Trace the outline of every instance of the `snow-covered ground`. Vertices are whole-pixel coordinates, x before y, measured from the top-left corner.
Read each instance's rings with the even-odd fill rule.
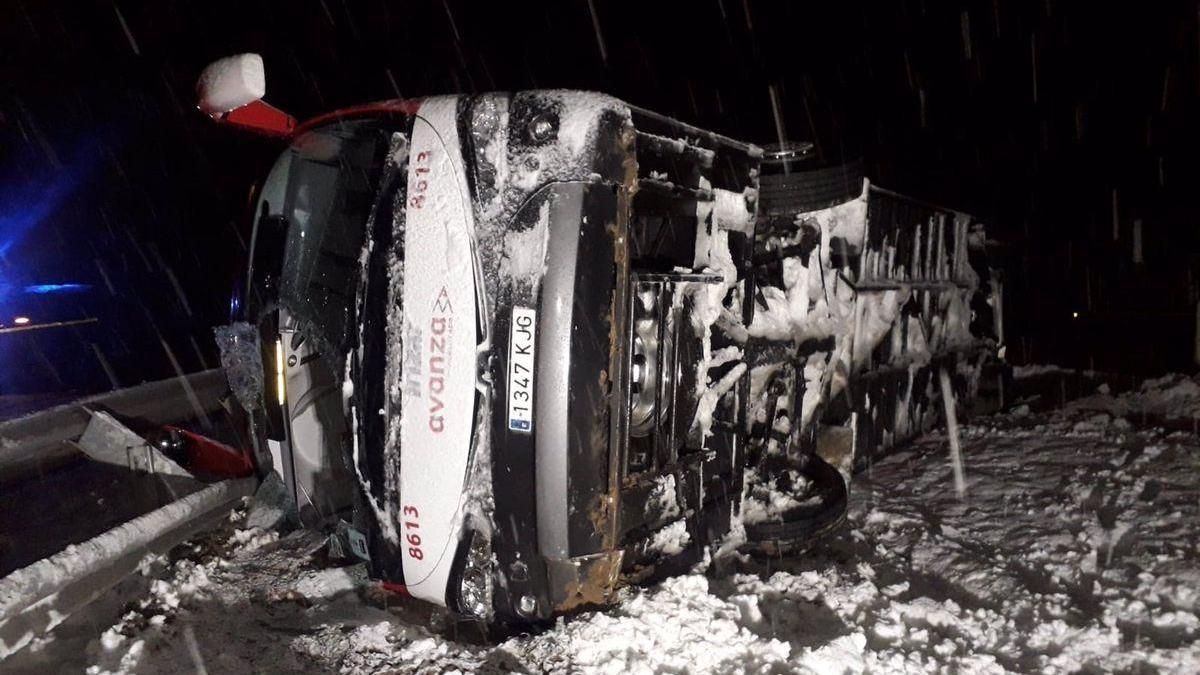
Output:
[[[1200,672],[1200,448],[1194,435],[1135,429],[1122,418],[1077,408],[1046,415],[1015,414],[979,419],[963,428],[968,493],[962,501],[953,492],[945,437],[930,435],[858,475],[848,527],[804,556],[785,560],[732,559],[646,588],[627,589],[619,606],[566,619],[538,634],[490,638],[475,626],[454,626],[430,606],[385,595],[365,581],[361,567],[323,568],[318,537],[308,534],[278,535],[230,528],[195,541],[187,556],[146,566],[151,591],[87,649],[91,672],[553,672],[817,672]]]
[[[1197,431],[1196,423],[1200,418],[1200,375],[1190,377],[1177,374],[1171,374],[1165,376],[1144,381],[1137,389],[1114,396],[1104,386],[1095,394],[1077,399],[1066,406],[1068,410],[1104,412],[1115,417],[1129,417],[1136,420],[1150,420],[1173,423],[1177,427],[1179,422],[1191,422],[1193,431]]]

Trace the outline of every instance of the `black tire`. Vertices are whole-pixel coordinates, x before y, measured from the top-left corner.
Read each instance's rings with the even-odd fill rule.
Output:
[[[781,522],[770,522],[747,525],[745,529],[748,544],[752,551],[770,556],[796,554],[807,549],[823,536],[840,526],[845,520],[848,507],[848,493],[844,478],[838,470],[813,453],[809,456],[800,471],[816,485],[813,495],[820,497],[816,503],[807,504],[782,515]]]
[[[790,217],[798,213],[822,209],[853,200],[861,195],[863,187],[863,166],[860,159],[849,163],[817,169],[803,170],[792,169],[788,174],[779,170],[765,171],[760,178],[759,193],[759,211],[765,215]]]

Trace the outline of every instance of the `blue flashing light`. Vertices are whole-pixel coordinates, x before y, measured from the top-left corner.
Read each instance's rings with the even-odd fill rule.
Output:
[[[45,284],[29,285],[24,287],[23,292],[33,294],[45,294],[68,293],[84,291],[89,289],[91,285],[76,283],[59,283],[55,284]]]
[[[30,153],[6,158],[0,166],[0,258],[13,254],[23,239],[58,211],[77,189],[94,175],[107,153],[101,144],[102,130],[91,130],[85,139],[74,143],[64,142],[60,146],[73,148],[74,152],[65,161],[52,167],[46,167],[44,162],[36,161]],[[29,171],[17,171],[17,166],[36,167]]]

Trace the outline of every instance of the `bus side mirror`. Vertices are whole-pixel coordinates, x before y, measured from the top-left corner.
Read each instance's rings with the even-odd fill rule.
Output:
[[[263,99],[265,92],[265,70],[261,55],[250,53],[227,57],[217,60],[204,69],[197,84],[198,106],[202,111],[210,115],[222,114]]]
[[[258,133],[271,136],[290,136],[296,125],[296,119],[262,101],[265,94],[265,70],[262,58],[259,54],[247,53],[218,59],[203,70],[196,86],[199,109],[216,121],[229,124]]]

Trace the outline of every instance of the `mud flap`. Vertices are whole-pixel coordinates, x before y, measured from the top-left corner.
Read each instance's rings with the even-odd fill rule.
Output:
[[[856,421],[852,419],[851,426],[842,426],[822,425],[816,435],[816,456],[823,460],[837,470],[842,477],[848,492],[852,477],[855,455],[855,435],[853,427]]]

